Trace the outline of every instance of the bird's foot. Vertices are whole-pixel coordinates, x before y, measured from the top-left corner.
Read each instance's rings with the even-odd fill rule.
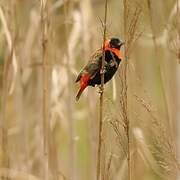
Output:
[[[105,68],[104,68],[100,70],[100,74],[105,74]]]
[[[99,87],[98,93],[101,94],[103,93],[104,89],[105,88]]]

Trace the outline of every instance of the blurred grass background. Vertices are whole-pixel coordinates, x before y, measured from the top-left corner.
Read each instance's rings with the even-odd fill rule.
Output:
[[[75,102],[75,97],[78,87],[74,82],[78,72],[89,59],[92,52],[101,47],[103,35],[103,29],[100,19],[102,20],[104,15],[104,1],[100,0],[0,0],[0,7],[0,133],[0,179],[35,180],[95,180],[96,174],[96,165],[99,107],[99,97],[98,88],[89,87],[81,98],[79,102]],[[180,0],[122,0],[108,0],[107,37],[116,36],[127,42],[128,38],[124,32],[124,23],[127,27],[130,33],[135,27],[134,39],[127,57],[123,59],[127,61],[127,114],[130,124],[130,164],[132,180],[180,180],[180,167],[179,163],[180,145],[180,25]],[[103,127],[103,143],[101,173],[101,180],[128,180],[127,151],[127,139],[122,110],[122,98],[123,94],[122,81],[123,62],[114,79],[105,86],[104,114]],[[132,27],[136,9],[140,11],[136,26]],[[128,4],[128,16],[124,17],[124,2]]]

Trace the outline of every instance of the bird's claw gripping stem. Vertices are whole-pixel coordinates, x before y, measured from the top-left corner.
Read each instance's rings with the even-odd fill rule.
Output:
[[[105,68],[104,68],[100,70],[100,74],[105,74]]]
[[[105,88],[99,87],[99,89],[98,93],[101,94],[103,93],[104,89]]]

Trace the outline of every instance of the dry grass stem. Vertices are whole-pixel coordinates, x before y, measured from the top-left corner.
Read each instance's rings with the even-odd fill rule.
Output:
[[[105,46],[104,46],[106,39],[106,30],[107,26],[106,28],[107,20],[107,13],[108,1],[106,0],[105,2],[104,19],[104,25],[103,29],[104,27],[103,36],[103,55],[102,59],[101,74],[101,78],[100,95],[100,106],[99,123],[98,140],[98,144],[97,161],[97,178],[95,179],[100,180],[101,178],[101,156],[102,140],[103,142],[102,137],[103,120],[103,105],[104,89],[104,73],[105,57],[105,48],[104,50]]]
[[[47,47],[48,39],[48,24],[49,26],[48,17],[48,1],[41,0],[41,7],[40,5],[41,11],[41,22],[42,48],[42,64],[43,76],[42,74],[43,80],[42,78],[43,86],[43,102],[42,106],[43,124],[43,138],[44,162],[44,177],[42,177],[46,180],[48,180],[50,176],[49,161],[49,137],[50,129],[49,120],[48,103],[47,99],[49,91],[48,88],[48,81],[47,64],[46,66],[48,59],[48,51]]]
[[[12,39],[8,26],[3,10],[1,6],[0,7],[0,17],[3,27],[5,35],[7,42],[7,44],[10,52],[11,50],[13,53],[12,57],[12,61],[7,63],[12,64],[13,69],[13,73],[12,77],[13,79],[11,81],[10,87],[11,88],[7,89],[9,93],[9,94],[13,94],[12,93],[14,89],[16,76],[18,69],[17,60],[15,52],[15,50],[12,51],[13,47],[14,49],[13,44],[14,40]]]
[[[124,128],[126,133],[127,139],[127,153],[128,175],[128,179],[130,180],[131,178],[131,161],[130,156],[131,152],[130,141],[130,123],[128,115],[128,97],[127,92],[128,94],[127,83],[127,73],[128,61],[130,53],[131,47],[132,49],[133,44],[137,39],[140,35],[137,30],[138,21],[141,13],[141,11],[140,7],[136,7],[134,13],[131,18],[131,14],[130,1],[126,0],[123,1],[124,13],[124,30],[125,44],[124,57],[125,55],[124,61],[125,59],[124,65],[122,69],[121,77],[122,95],[120,99],[120,105],[122,110],[122,114],[124,123]]]
[[[68,107],[67,114],[69,126],[69,176],[71,180],[76,179],[75,162],[76,157],[75,140],[74,141],[75,135],[75,127],[73,115],[73,96],[72,85],[71,70],[71,66],[73,66],[73,59],[72,55],[73,53],[73,49],[75,46],[77,41],[76,37],[78,37],[77,34],[79,34],[78,28],[77,24],[74,24],[72,32],[70,34],[70,30],[68,24],[69,18],[68,14],[68,10],[71,6],[72,1],[71,3],[67,4],[64,4],[64,8],[65,26],[65,43],[66,47],[65,56],[66,63],[67,83],[68,90],[67,94],[66,105]],[[78,12],[77,14],[75,10],[73,13],[75,20],[78,16]],[[66,2],[65,0],[64,3]]]

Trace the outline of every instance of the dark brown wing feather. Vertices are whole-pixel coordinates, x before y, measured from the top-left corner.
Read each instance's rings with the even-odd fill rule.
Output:
[[[102,50],[100,50],[102,49],[98,50],[93,54],[88,62],[83,69],[82,69],[77,77],[76,81],[74,82],[78,82],[81,79],[82,75],[87,74],[89,74],[91,78],[92,79],[100,69],[101,68],[102,54]]]

